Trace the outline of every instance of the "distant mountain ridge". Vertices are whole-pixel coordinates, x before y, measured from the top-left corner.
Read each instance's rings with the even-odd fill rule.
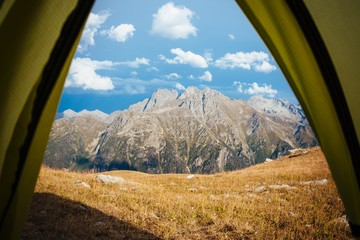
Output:
[[[299,105],[295,105],[283,99],[267,99],[263,97],[260,95],[255,95],[248,99],[247,103],[251,105],[252,107],[261,112],[264,112],[268,114],[291,118],[302,123],[308,124],[306,117],[302,109]]]
[[[195,87],[189,87],[180,95],[176,90],[159,89],[148,99],[130,106],[128,110],[116,111],[109,115],[104,113],[84,111],[75,114],[68,110],[63,113],[63,118],[58,118],[54,123],[44,161],[46,165],[59,168],[63,167],[77,169],[99,168],[104,170],[121,169],[131,169],[151,173],[211,173],[239,169],[258,163],[264,162],[266,158],[277,158],[290,149],[316,146],[317,142],[300,107],[280,99],[267,99],[260,96],[255,96],[246,101],[239,99],[231,99],[217,91],[209,88],[201,90]]]
[[[68,109],[61,113],[57,113],[55,120],[62,118],[70,119],[81,116],[90,115],[97,118],[101,120],[106,120],[109,116],[109,115],[99,110],[89,111],[85,109],[79,112],[78,113],[70,109]]]

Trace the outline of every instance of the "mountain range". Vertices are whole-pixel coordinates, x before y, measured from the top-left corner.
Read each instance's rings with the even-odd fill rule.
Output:
[[[78,113],[70,110],[58,114],[53,125],[44,159],[44,164],[56,168],[113,170],[118,169],[135,170],[150,173],[214,173],[239,169],[263,162],[268,158],[275,159],[283,155],[289,150],[295,148],[304,148],[316,146],[317,142],[301,107],[282,99],[267,99],[261,96],[254,96],[246,101],[239,99],[231,99],[217,91],[209,88],[201,90],[195,87],[189,87],[180,95],[177,90],[159,89],[153,93],[151,97],[131,106],[127,110],[114,112],[109,115],[98,110],[92,111],[84,110]]]

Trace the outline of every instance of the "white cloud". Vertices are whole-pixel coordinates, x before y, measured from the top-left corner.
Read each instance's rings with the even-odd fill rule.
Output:
[[[150,72],[150,71],[154,71],[158,72],[160,70],[158,68],[153,66],[154,67],[147,68],[146,70]]]
[[[274,89],[273,90],[271,85],[263,84],[262,88],[261,86],[260,86],[255,82],[249,85],[251,87],[247,89],[247,93],[251,95],[253,95],[258,94],[267,96],[271,98],[275,97],[275,96],[278,92],[278,91]]]
[[[89,58],[75,58],[72,63],[70,68],[68,77],[66,82],[65,87],[77,87],[81,88],[85,90],[89,89],[96,90],[110,90],[114,89],[113,81],[108,77],[101,76],[95,72],[97,70],[106,69],[110,69],[115,64],[110,61],[100,61],[92,60]]]
[[[162,55],[159,55],[160,59],[165,61],[170,64],[188,64],[194,67],[199,68],[207,68],[208,64],[204,57],[200,55],[193,53],[190,51],[185,52],[180,48],[176,48],[169,51],[177,56],[172,59],[169,59]]]
[[[230,34],[228,35],[231,40],[234,40],[235,38],[236,37],[232,34]]]
[[[206,61],[209,65],[212,64],[213,64],[213,60],[212,56],[213,54],[211,49],[207,49],[204,54],[204,57]]]
[[[135,76],[139,75],[138,74],[136,71],[132,71],[130,74],[130,75]]]
[[[176,73],[172,73],[168,75],[163,76],[166,78],[170,80],[173,80],[181,78],[182,77],[178,74]]]
[[[125,84],[123,88],[126,93],[129,94],[133,95],[136,94],[141,94],[146,92],[146,90],[145,86],[139,85],[135,85]]]
[[[205,71],[203,75],[199,77],[199,80],[211,82],[212,80],[212,75],[209,71]]]
[[[249,70],[253,68],[255,71],[268,73],[277,69],[276,68],[275,66],[270,64],[269,61],[269,56],[267,53],[263,52],[258,52],[254,51],[252,52],[238,52],[234,54],[228,53],[223,57],[215,61],[215,66],[224,69],[228,69],[241,68]]]
[[[101,26],[111,14],[110,13],[105,11],[106,12],[101,12],[97,14],[91,12],[87,21],[83,32],[82,35],[80,43],[78,47],[78,51],[81,53],[87,50],[87,49],[89,45],[91,46],[95,45],[95,41],[94,36],[96,35],[98,30]]]
[[[114,90],[110,93],[117,94],[132,94],[130,95],[138,94],[142,94],[147,92],[152,89],[168,87],[166,88],[174,88],[180,90],[185,90],[185,87],[181,84],[177,82],[166,80],[156,78],[149,80],[143,80],[135,78],[114,78],[114,85],[116,86],[116,90]]]
[[[121,24],[116,27],[112,26],[111,27],[109,30],[105,30],[101,31],[102,36],[103,35],[107,35],[108,37],[109,38],[118,42],[124,42],[129,38],[133,37],[135,29],[135,27],[131,24]]]
[[[189,75],[188,78],[192,80],[196,78],[192,75]]]
[[[233,85],[237,87],[237,90],[239,93],[243,93],[244,92],[242,88],[243,87],[243,83],[236,81],[235,82],[234,80]]]
[[[255,71],[261,72],[268,73],[272,71],[276,70],[276,68],[273,64],[272,66],[269,62],[266,61],[264,61],[259,65],[255,65]]]
[[[149,61],[151,60],[144,58],[137,58],[133,61],[128,61],[115,63],[121,65],[125,65],[132,68],[139,68],[141,64],[142,65],[149,65]]]
[[[236,86],[238,92],[253,95],[262,95],[267,97],[274,98],[275,96],[278,92],[276,89],[272,89],[272,85],[270,83],[269,85],[265,84],[264,84],[261,86],[258,85],[257,82],[249,83],[244,83],[236,81],[234,81],[233,85]]]
[[[133,95],[138,94],[142,94],[146,92],[147,88],[146,88],[149,84],[149,82],[135,78],[122,78],[114,77],[114,84],[116,88],[116,90],[112,92],[115,94],[128,94]]]
[[[186,89],[182,84],[178,83],[176,83],[175,86],[176,89],[181,90],[185,90]]]
[[[191,22],[192,17],[194,16],[194,12],[187,8],[183,6],[175,6],[173,2],[169,2],[158,9],[157,13],[153,14],[153,19],[152,28],[150,33],[166,38],[175,39],[187,39],[190,35],[196,36],[197,29]]]

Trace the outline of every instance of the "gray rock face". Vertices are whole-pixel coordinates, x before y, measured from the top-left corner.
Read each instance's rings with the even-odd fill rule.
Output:
[[[132,112],[143,112],[145,107],[149,101],[149,99],[147,98],[145,99],[141,102],[131,105],[128,110]]]
[[[274,102],[276,113],[257,110],[247,102],[239,99],[235,100],[229,98],[217,91],[207,88],[200,90],[195,87],[189,87],[179,97],[176,90],[161,89],[156,91],[152,97],[132,106],[127,110],[114,112],[107,118],[107,122],[99,120],[97,133],[92,135],[87,132],[91,128],[86,122],[82,121],[81,131],[75,131],[89,138],[88,142],[93,142],[92,147],[87,147],[86,155],[89,160],[87,165],[75,164],[68,166],[60,166],[80,169],[89,168],[96,168],[102,170],[112,170],[117,169],[136,170],[151,173],[213,173],[244,168],[254,164],[263,162],[267,158],[275,159],[283,155],[290,149],[311,147],[318,144],[309,126],[303,123],[307,119],[299,121],[291,115],[284,116],[278,113],[287,113],[290,105]],[[80,145],[66,145],[66,141],[62,140],[64,136],[77,139],[74,135],[74,129],[67,129],[64,123],[60,126],[58,121],[65,121],[61,119],[55,121],[47,150],[48,154],[47,163],[51,163],[51,153],[67,159],[63,152],[79,149]],[[67,120],[69,126],[76,125],[77,117]],[[265,99],[269,110],[272,100]],[[62,135],[57,134],[61,129]]]
[[[106,130],[108,123],[90,115],[73,117],[72,119],[63,118],[56,120],[53,124],[52,130],[50,134],[47,148],[44,156],[43,163],[51,167],[60,169],[63,168],[72,169],[76,166],[81,166],[81,169],[89,169],[91,166],[90,155],[94,152],[102,133]]]

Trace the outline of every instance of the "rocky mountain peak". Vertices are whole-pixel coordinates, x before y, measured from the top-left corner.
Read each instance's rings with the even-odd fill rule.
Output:
[[[67,119],[73,118],[77,116],[77,113],[74,111],[70,109],[65,110],[62,114],[63,114],[63,118],[69,118]]]
[[[179,97],[179,99],[192,98],[196,97],[196,96],[198,97],[202,95],[202,91],[197,88],[198,87],[193,86],[189,86]]]
[[[220,97],[220,98],[229,100],[229,97],[226,96],[219,92],[219,91],[211,89],[207,87],[205,88],[204,88],[202,92],[205,97]]]
[[[146,104],[143,110],[144,112],[156,107],[159,107],[170,101],[175,100],[177,99],[178,95],[178,94],[177,90],[173,89],[172,90],[164,89],[157,89],[153,94]]]

